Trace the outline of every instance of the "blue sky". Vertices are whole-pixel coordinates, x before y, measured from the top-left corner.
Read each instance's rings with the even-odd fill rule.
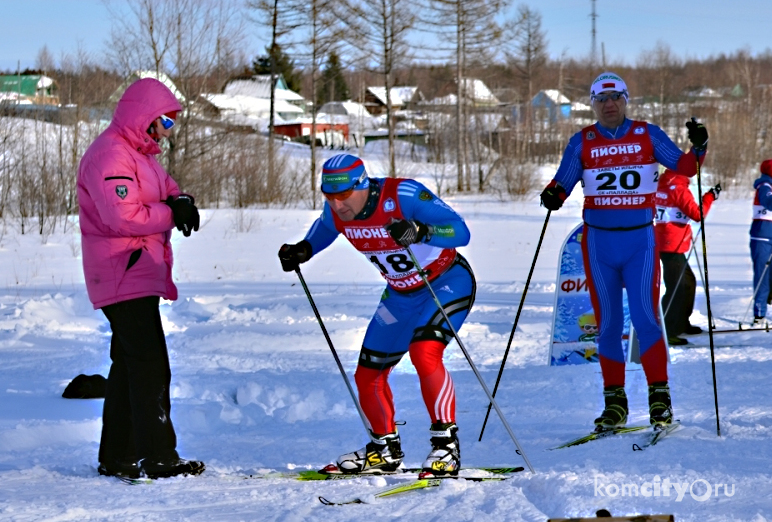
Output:
[[[668,43],[676,56],[701,58],[722,53],[730,53],[747,46],[754,54],[772,48],[772,0],[615,0],[596,0],[598,17],[596,25],[599,58],[602,43],[608,60],[621,60],[633,65],[643,51],[652,49],[658,40]],[[39,49],[46,45],[58,63],[62,53],[75,53],[79,44],[99,61],[109,34],[109,20],[106,9],[100,0],[0,0],[0,10],[3,14],[0,33],[0,70],[15,70],[19,61],[22,69],[34,66]],[[534,0],[528,4],[542,14],[542,26],[547,34],[550,55],[557,58],[563,53],[570,57],[581,57],[589,55],[591,27],[591,0]],[[254,36],[250,41],[246,56],[253,56],[263,52],[266,42]]]

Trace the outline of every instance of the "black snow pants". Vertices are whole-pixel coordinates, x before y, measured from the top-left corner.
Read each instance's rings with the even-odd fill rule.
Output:
[[[684,333],[690,324],[689,318],[693,311],[695,298],[696,284],[695,276],[688,264],[685,254],[660,252],[663,270],[663,276],[666,290],[662,300],[663,311],[667,310],[665,317],[665,324],[667,336],[674,337]],[[677,282],[681,276],[680,284]]]
[[[176,436],[170,416],[170,390],[171,373],[166,343],[159,310],[159,297],[152,296],[129,300],[106,306],[101,309],[110,323],[112,334],[110,354],[112,362],[108,378],[103,411],[103,426],[98,461],[108,465],[115,462],[137,462],[145,458],[161,461],[179,458],[176,449]]]

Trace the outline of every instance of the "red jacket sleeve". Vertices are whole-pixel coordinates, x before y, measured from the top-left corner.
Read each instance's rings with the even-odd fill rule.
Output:
[[[693,221],[700,222],[700,211],[699,206],[696,202],[688,186],[679,186],[673,194],[676,206]],[[709,210],[716,197],[709,191],[704,194],[702,199],[704,216],[707,216]]]

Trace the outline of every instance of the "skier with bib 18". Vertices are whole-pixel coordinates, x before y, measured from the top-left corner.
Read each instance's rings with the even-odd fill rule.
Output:
[[[430,435],[432,449],[422,466],[425,473],[438,476],[458,474],[460,466],[460,450],[455,419],[455,392],[452,379],[443,363],[443,353],[453,334],[406,250],[409,246],[424,271],[455,330],[461,327],[474,301],[476,285],[473,273],[467,262],[455,249],[468,243],[470,235],[464,220],[446,204],[417,181],[398,178],[369,178],[362,159],[349,154],[338,154],[323,164],[321,188],[326,200],[322,213],[299,243],[283,245],[278,253],[284,271],[292,271],[328,246],[341,234],[379,270],[388,283],[365,334],[355,375],[361,408],[368,421],[371,440],[364,448],[338,457],[337,466],[342,473],[374,473],[396,471],[404,458],[395,421],[395,407],[388,379],[390,373],[407,352],[419,376],[422,395],[431,420]]]
[[[569,141],[556,174],[541,194],[541,203],[551,211],[559,209],[576,184],[581,181],[584,195],[582,251],[591,299],[598,323],[598,350],[603,382],[604,409],[595,422],[597,432],[627,424],[628,406],[625,390],[625,360],[622,345],[623,318],[622,289],[626,288],[631,319],[639,339],[641,362],[647,379],[650,422],[657,427],[671,424],[673,417],[667,371],[668,357],[659,318],[659,296],[660,270],[653,225],[659,164],[688,176],[697,174],[697,161],[703,162],[708,140],[707,128],[693,119],[686,124],[692,149],[684,154],[660,128],[647,122],[630,120],[626,116],[628,92],[625,82],[615,73],[607,72],[598,76],[591,86],[590,99],[598,121],[575,134]]]

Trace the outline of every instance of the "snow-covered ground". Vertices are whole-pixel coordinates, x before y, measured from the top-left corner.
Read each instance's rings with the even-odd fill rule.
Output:
[[[243,479],[244,474],[321,467],[366,443],[365,431],[296,275],[282,273],[275,253],[283,242],[300,240],[318,212],[306,210],[204,210],[201,230],[188,239],[175,232],[175,272],[181,299],[161,304],[172,363],[173,416],[182,457],[205,460],[208,470],[200,477],[161,480],[151,485],[130,486],[96,474],[102,400],[61,399],[64,386],[79,373],[107,375],[109,328],[101,312],[93,310],[84,290],[77,226],[50,236],[44,245],[39,236],[5,232],[0,246],[0,520],[160,520],[395,520],[544,521],[549,517],[591,516],[601,507],[614,514],[673,513],[677,521],[772,521],[772,388],[772,336],[763,332],[715,335],[721,438],[717,434],[708,336],[693,339],[701,345],[672,349],[670,374],[674,408],[685,427],[658,445],[643,452],[632,452],[635,433],[553,452],[547,449],[588,431],[601,407],[601,382],[598,365],[547,367],[558,250],[564,237],[580,221],[580,198],[574,194],[563,210],[552,214],[497,399],[536,473],[523,472],[504,482],[445,481],[441,487],[366,504],[331,507],[322,505],[316,497],[341,498],[370,492],[399,479],[369,478],[352,481],[302,482],[285,479]],[[477,273],[478,291],[475,307],[459,335],[492,390],[546,213],[536,201],[504,202],[477,195],[447,199],[468,221],[473,239],[462,251]],[[348,376],[353,375],[360,342],[383,285],[375,270],[342,239],[301,268]],[[746,311],[752,290],[748,240],[750,200],[722,198],[708,217],[707,230],[712,309],[718,328],[730,328]],[[481,443],[477,441],[488,400],[455,342],[445,354],[455,379],[463,463],[467,466],[516,466],[525,465],[494,411]],[[407,465],[418,466],[429,451],[427,418],[414,369],[406,358],[391,376]],[[639,366],[629,365],[627,385],[633,423],[646,422],[646,382]],[[699,288],[693,323],[707,327],[704,293]]]

